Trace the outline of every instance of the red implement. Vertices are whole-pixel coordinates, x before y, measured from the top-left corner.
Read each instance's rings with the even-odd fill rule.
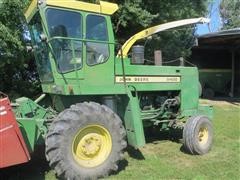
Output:
[[[20,130],[10,104],[8,97],[4,95],[0,92],[0,168],[8,167],[14,165],[24,163],[29,161],[30,160],[30,156],[27,148]]]

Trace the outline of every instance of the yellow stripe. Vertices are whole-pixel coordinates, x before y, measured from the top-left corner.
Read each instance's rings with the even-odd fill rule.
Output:
[[[118,5],[114,3],[104,2],[105,1],[100,1],[101,13],[104,14],[112,15],[113,14],[119,9]]]
[[[89,11],[93,12],[100,13],[100,6],[96,4],[94,4],[83,2],[72,0],[47,0],[47,5],[52,6],[60,7],[65,8],[75,9],[80,10]]]
[[[126,76],[125,78],[125,82],[130,83],[179,83],[181,82],[181,78],[178,76],[170,76],[166,77],[162,76]],[[118,83],[123,83],[124,81],[124,80],[123,76],[116,76],[115,78],[115,82]]]
[[[117,4],[113,3],[111,3],[102,1],[101,0],[99,4],[88,3],[80,1],[72,0],[47,0],[46,3],[47,5],[60,7],[73,9],[87,11],[91,12],[104,14],[111,15],[116,12],[119,8]]]
[[[46,4],[50,6],[54,6],[63,8],[67,8],[71,9],[80,10],[97,13],[111,15],[116,12],[119,8],[117,4],[108,2],[100,1],[100,4],[96,4],[83,2],[74,0],[46,0]],[[31,4],[30,5],[25,13],[25,17],[27,20],[28,23],[37,11],[37,6],[38,6],[37,2],[39,2],[36,0],[32,0]]]
[[[38,0],[32,0],[32,1],[25,13],[26,14],[24,14],[27,21],[28,23],[37,11],[37,4]]]

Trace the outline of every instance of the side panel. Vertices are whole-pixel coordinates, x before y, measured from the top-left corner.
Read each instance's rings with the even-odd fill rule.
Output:
[[[23,137],[27,147],[30,153],[34,152],[35,145],[38,140],[39,136],[39,130],[37,129],[37,125],[35,120],[34,119],[30,119],[18,118],[17,121]]]
[[[8,167],[14,165],[24,163],[29,161],[30,160],[30,156],[22,135],[19,128],[15,117],[11,107],[10,102],[7,97],[5,98],[0,99],[0,168]]]
[[[145,145],[145,139],[143,127],[143,123],[141,119],[140,109],[139,104],[138,96],[137,96],[136,92],[132,91],[132,93],[129,89],[128,93],[128,97],[126,100],[126,107],[124,115],[124,119],[126,131],[127,133],[128,143],[132,146],[136,148],[140,147]]]
[[[194,114],[197,111],[199,102],[199,83],[198,72],[196,68],[187,68],[181,71],[182,75],[181,90],[181,114],[184,116],[190,116]]]

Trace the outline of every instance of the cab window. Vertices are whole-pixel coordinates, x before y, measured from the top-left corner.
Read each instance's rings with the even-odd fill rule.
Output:
[[[30,29],[31,39],[33,44],[34,50],[34,54],[36,59],[36,63],[40,79],[43,82],[52,82],[53,80],[53,76],[50,62],[49,57],[49,52],[46,43],[42,42],[40,38],[40,36],[43,32],[42,26],[40,21],[37,19],[41,19],[39,17],[35,17],[37,18],[34,18],[29,27],[30,27]]]
[[[105,17],[97,15],[88,15],[86,19],[86,39],[89,40],[93,41],[94,42],[87,41],[86,45],[87,53],[87,64],[91,66],[103,63],[107,61],[109,57],[109,46],[108,41],[109,41],[108,37],[107,24]]]
[[[83,47],[81,39],[82,39],[82,17],[80,13],[69,11],[49,8],[46,12],[49,33],[52,38],[51,43],[54,53],[54,57],[56,60],[59,71],[63,73],[69,72],[78,69],[82,68],[82,47]]]

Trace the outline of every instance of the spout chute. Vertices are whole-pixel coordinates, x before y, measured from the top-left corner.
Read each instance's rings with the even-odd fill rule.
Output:
[[[162,31],[178,27],[187,25],[194,24],[202,23],[202,24],[211,22],[209,21],[211,20],[203,17],[199,18],[196,18],[180,20],[167,23],[158,25],[144,30],[136,34],[127,40],[123,46],[122,47],[122,52],[120,51],[118,52],[118,56],[121,56],[122,53],[123,57],[127,57],[129,51],[135,42],[139,40],[147,37]]]

